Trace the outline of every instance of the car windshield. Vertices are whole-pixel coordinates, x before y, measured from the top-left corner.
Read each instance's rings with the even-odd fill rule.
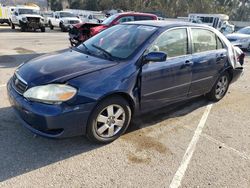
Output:
[[[117,25],[106,30],[93,37],[86,41],[81,45],[77,47],[79,50],[91,53],[93,55],[106,58],[114,59],[123,60],[128,58],[139,49],[142,44],[148,40],[157,29],[157,28],[152,26],[136,25]]]
[[[114,15],[113,15],[109,17],[102,22],[102,24],[107,25],[111,24],[112,21],[118,17],[118,15],[116,14]]]
[[[250,34],[250,28],[248,27],[244,27],[246,28],[243,28],[238,31],[237,32],[237,33],[244,34]]]
[[[77,17],[75,15],[69,12],[61,12],[60,15],[61,18],[66,17]]]
[[[19,9],[19,14],[31,14],[38,15],[39,13],[39,11],[38,10],[30,9]]]

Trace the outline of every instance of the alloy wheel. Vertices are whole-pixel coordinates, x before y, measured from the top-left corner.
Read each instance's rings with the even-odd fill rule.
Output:
[[[218,99],[222,98],[225,94],[225,93],[227,90],[228,84],[229,82],[227,76],[226,77],[225,75],[221,77],[217,83],[215,93],[216,98]]]
[[[125,120],[125,112],[123,108],[121,106],[113,104],[108,106],[101,111],[97,117],[96,122],[95,129],[98,136],[105,138],[110,138],[114,136],[119,133],[119,132],[122,128],[124,126]]]

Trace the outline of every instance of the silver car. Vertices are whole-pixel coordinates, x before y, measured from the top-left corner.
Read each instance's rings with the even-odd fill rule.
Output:
[[[237,46],[242,49],[245,49],[250,52],[250,26],[246,27],[245,27],[236,32],[232,34],[230,34],[226,36],[229,41],[235,46]]]

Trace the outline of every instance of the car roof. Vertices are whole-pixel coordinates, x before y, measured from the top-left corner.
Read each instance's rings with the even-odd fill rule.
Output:
[[[136,15],[145,16],[158,17],[156,15],[148,13],[134,12],[122,12],[124,13],[118,13],[117,15],[121,16],[132,15]]]
[[[176,27],[189,26],[198,27],[209,28],[211,29],[212,27],[202,24],[198,24],[189,22],[179,21],[172,21],[156,20],[146,20],[142,21],[128,22],[127,22],[123,24],[127,24],[132,25],[130,24],[137,25],[144,25],[158,27],[163,27],[161,28],[167,27],[171,28],[172,27]]]

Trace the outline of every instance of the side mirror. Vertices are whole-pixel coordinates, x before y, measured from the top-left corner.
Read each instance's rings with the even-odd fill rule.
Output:
[[[55,18],[58,19],[59,18],[56,14]]]
[[[162,62],[166,61],[167,57],[167,54],[163,52],[151,52],[147,54],[146,54],[143,59],[145,63],[150,62]]]
[[[17,12],[13,13],[16,15],[14,16],[18,16],[18,13]]]

